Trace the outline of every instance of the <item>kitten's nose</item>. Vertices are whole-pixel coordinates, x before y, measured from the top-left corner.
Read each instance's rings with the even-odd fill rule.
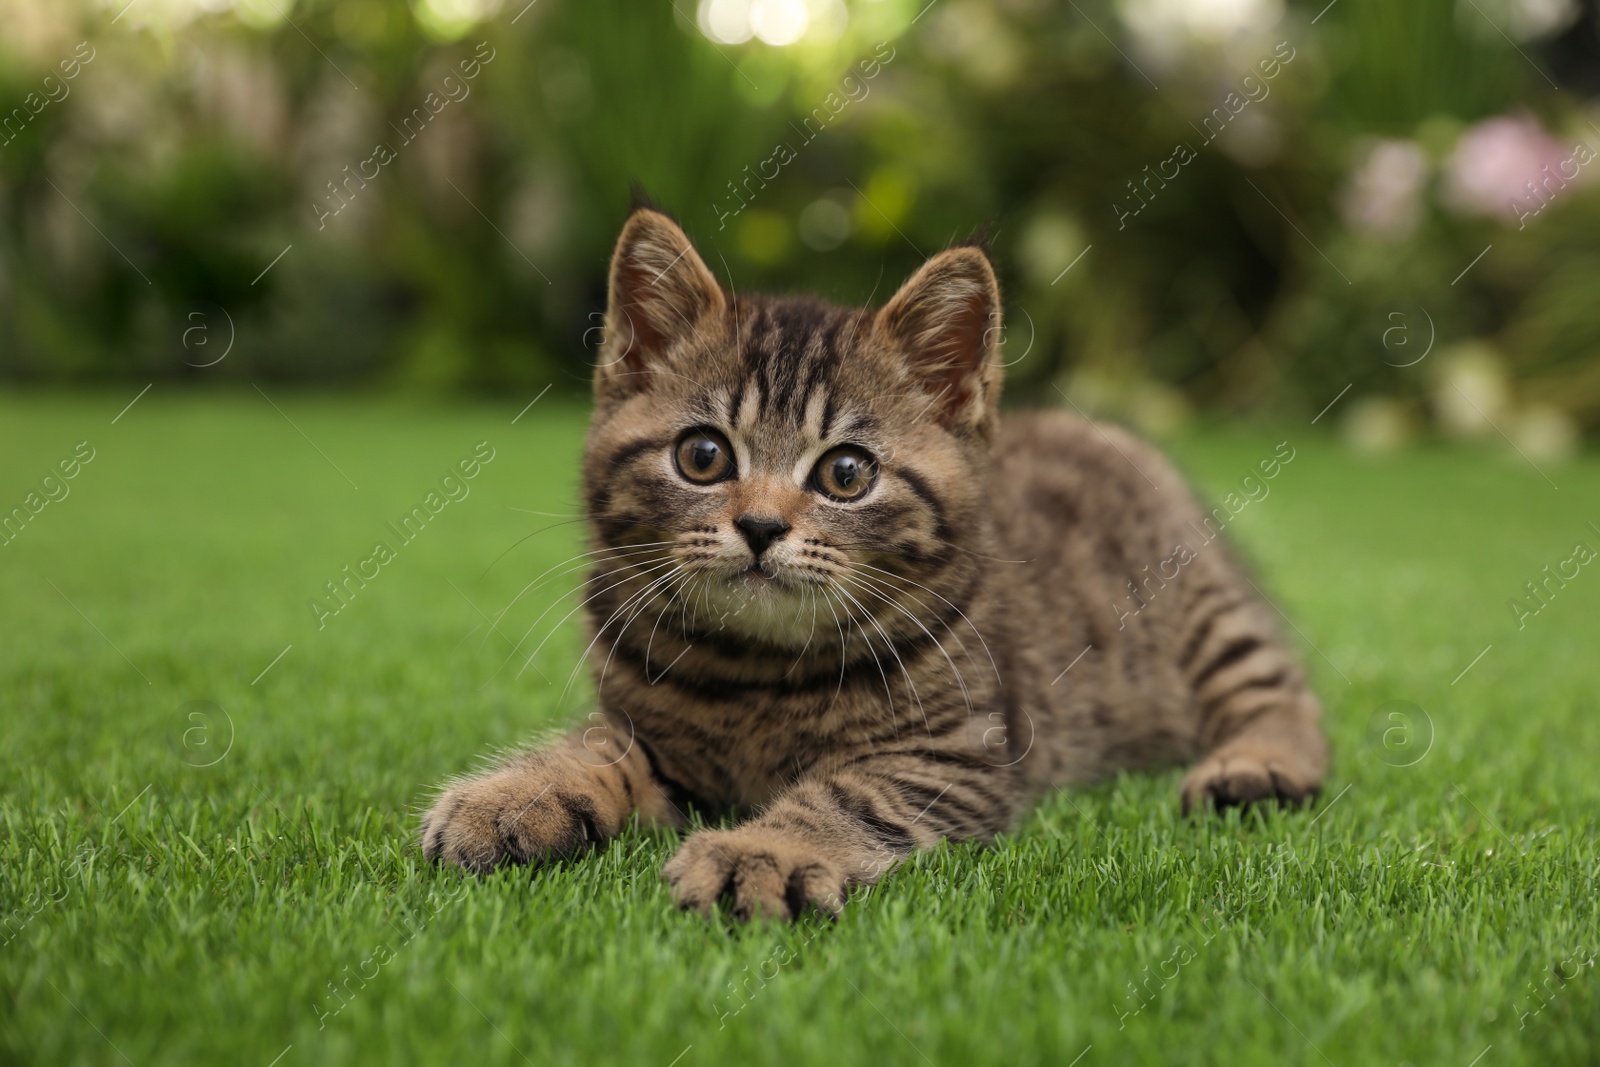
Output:
[[[758,559],[770,544],[781,538],[791,527],[780,519],[747,514],[738,518],[735,523],[749,544],[753,553]]]

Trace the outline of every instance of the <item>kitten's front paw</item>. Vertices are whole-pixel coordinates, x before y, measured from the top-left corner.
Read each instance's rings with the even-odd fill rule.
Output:
[[[487,873],[499,865],[536,863],[571,855],[605,839],[620,821],[613,802],[580,774],[553,767],[510,767],[450,786],[422,819],[422,843],[427,860],[452,862],[478,873]]]
[[[717,901],[725,902],[733,915],[744,922],[759,917],[796,919],[810,909],[833,918],[843,908],[847,883],[837,867],[806,842],[749,827],[730,830],[703,830],[691,836],[662,871],[680,908],[697,910],[708,917]]]
[[[1291,807],[1299,806],[1315,798],[1321,785],[1318,769],[1307,760],[1293,753],[1237,749],[1212,754],[1192,769],[1185,777],[1180,789],[1184,813],[1208,806],[1219,809],[1231,806],[1245,806],[1269,800]]]

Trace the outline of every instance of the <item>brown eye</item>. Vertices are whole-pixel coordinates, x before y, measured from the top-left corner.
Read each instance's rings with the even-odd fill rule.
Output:
[[[710,484],[730,476],[734,470],[732,449],[724,436],[714,430],[706,429],[696,429],[685,434],[679,441],[675,455],[678,470],[687,479],[698,484]]]
[[[841,446],[826,453],[818,462],[813,478],[816,489],[837,500],[850,501],[861,498],[870,487],[876,474],[876,464],[868,452],[853,446]]]

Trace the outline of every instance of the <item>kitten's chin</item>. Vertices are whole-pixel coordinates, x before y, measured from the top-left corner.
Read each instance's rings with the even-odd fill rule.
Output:
[[[832,624],[825,599],[814,583],[795,581],[780,571],[772,575],[753,569],[715,577],[706,584],[699,611],[701,624],[709,629],[735,633],[771,646],[801,648],[812,638],[818,626]]]

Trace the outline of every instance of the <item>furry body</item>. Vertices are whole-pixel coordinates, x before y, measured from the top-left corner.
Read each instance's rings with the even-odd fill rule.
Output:
[[[640,209],[628,220],[612,263],[611,304],[583,473],[595,562],[586,589],[591,661],[607,726],[511,759],[484,776],[449,785],[423,822],[425,853],[478,870],[571,854],[619,832],[631,817],[682,827],[689,808],[746,816],[733,827],[694,832],[664,871],[680,905],[708,911],[721,900],[739,918],[838,910],[850,887],[875,881],[901,858],[942,838],[987,840],[1009,828],[1041,792],[1135,767],[1194,763],[1182,787],[1184,805],[1304,800],[1315,793],[1327,763],[1318,707],[1261,598],[1214,536],[1214,524],[1157,451],[1120,430],[1055,413],[999,419],[998,287],[985,253],[961,246],[935,256],[880,310],[844,309],[805,299],[738,296],[721,290],[678,227],[659,213]]]

